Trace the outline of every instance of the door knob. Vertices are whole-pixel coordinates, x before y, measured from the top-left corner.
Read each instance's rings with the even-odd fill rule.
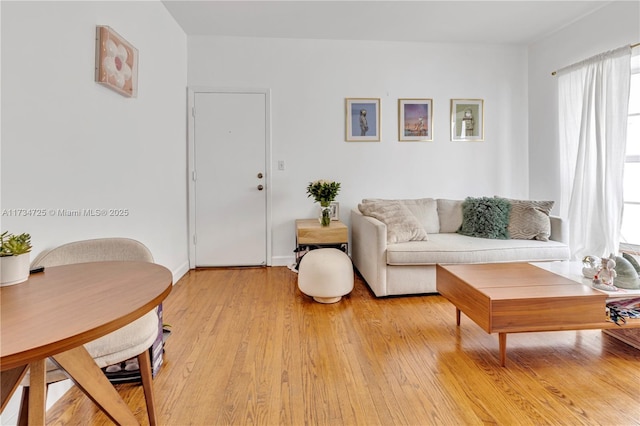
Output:
[[[263,174],[262,173],[258,173],[257,178],[262,179],[263,178]]]
[[[260,192],[261,191],[264,189],[264,186],[262,185],[258,185],[257,188]]]

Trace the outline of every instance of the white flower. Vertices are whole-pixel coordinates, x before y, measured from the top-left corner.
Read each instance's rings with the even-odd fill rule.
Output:
[[[127,81],[131,79],[132,73],[131,67],[126,62],[128,58],[128,53],[125,47],[120,44],[116,44],[113,40],[109,39],[106,43],[106,55],[103,61],[103,65],[108,75],[108,79],[113,79],[115,85],[122,89]]]

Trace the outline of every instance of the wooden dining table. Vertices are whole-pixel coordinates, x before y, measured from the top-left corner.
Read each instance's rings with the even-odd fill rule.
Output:
[[[163,266],[147,262],[109,261],[49,267],[42,272],[31,274],[27,281],[12,286],[0,287],[0,356],[1,412],[27,372],[30,371],[29,424],[45,424],[46,404],[46,361],[49,357],[63,369],[80,389],[92,399],[111,419],[120,424],[138,424],[134,415],[87,351],[83,345],[119,329],[148,313],[160,304],[170,293],[173,281],[171,272]]]

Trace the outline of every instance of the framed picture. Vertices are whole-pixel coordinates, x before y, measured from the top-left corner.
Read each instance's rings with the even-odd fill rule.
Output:
[[[380,98],[346,98],[346,141],[380,141]]]
[[[433,105],[432,99],[398,99],[398,129],[400,141],[433,141],[432,125]]]
[[[129,43],[108,26],[96,26],[96,33],[95,81],[127,97],[137,97],[137,83],[138,51]]]
[[[484,141],[484,108],[482,99],[451,99],[451,141]]]
[[[339,203],[337,202],[331,202],[330,205],[330,210],[331,208],[330,214],[331,220],[334,221],[339,220]]]

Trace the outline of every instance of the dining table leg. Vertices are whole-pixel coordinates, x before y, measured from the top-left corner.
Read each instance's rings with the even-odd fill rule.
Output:
[[[74,383],[113,421],[117,424],[140,424],[127,405],[84,347],[85,346],[79,346],[75,348],[52,356],[54,362],[67,372]]]
[[[12,396],[15,392],[20,384],[25,375],[29,365],[23,365],[11,369],[0,372],[0,413],[3,412]]]
[[[28,405],[28,425],[30,426],[34,425],[36,426],[46,424],[46,393],[47,389],[46,382],[46,358],[30,363],[29,366],[29,376],[30,374]]]

